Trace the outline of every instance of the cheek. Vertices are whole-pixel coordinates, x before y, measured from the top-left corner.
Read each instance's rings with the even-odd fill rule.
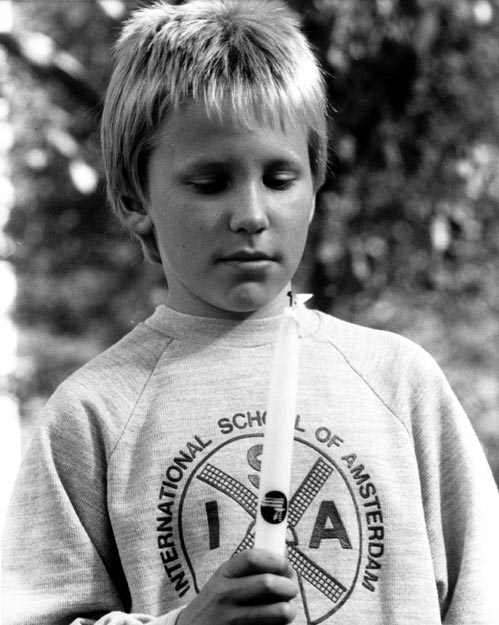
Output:
[[[158,239],[161,245],[167,250],[182,248],[188,244],[190,231],[188,220],[189,212],[174,194],[163,193],[154,197],[151,206],[151,214]]]
[[[286,252],[288,255],[291,263],[297,263],[300,261],[303,254],[307,239],[309,226],[310,212],[308,209],[304,209],[303,202],[297,209],[298,214],[293,218],[290,219],[286,227],[286,238],[285,242],[286,248]]]
[[[170,257],[172,261],[181,266],[194,268],[207,252],[209,249],[209,243],[212,239],[208,232],[207,227],[198,220],[190,218],[186,218],[187,211],[182,211],[178,216],[178,218],[171,221],[167,230],[164,234],[166,252]]]
[[[297,243],[302,240],[306,239],[313,209],[313,200],[306,193],[304,196],[296,200],[291,207],[289,223],[288,224],[289,230],[292,231],[292,235],[297,238]]]

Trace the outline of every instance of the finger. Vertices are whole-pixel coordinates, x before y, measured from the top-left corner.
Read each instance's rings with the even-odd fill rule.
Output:
[[[251,549],[240,553],[232,557],[225,565],[223,573],[225,577],[233,578],[246,577],[250,575],[257,575],[263,573],[270,573],[291,578],[293,575],[292,569],[285,558],[267,550]]]
[[[300,590],[297,583],[283,576],[266,573],[247,578],[243,584],[240,584],[238,588],[233,588],[233,601],[239,605],[266,605],[271,603],[286,602],[295,598]]]
[[[296,609],[293,603],[285,602],[275,603],[263,606],[250,606],[244,608],[244,623],[247,625],[262,625],[263,622],[266,625],[287,625],[293,621],[296,616]]]
[[[294,579],[295,575],[295,572],[290,563],[286,560],[286,564],[285,571],[281,574],[284,576],[288,578],[289,579]]]
[[[113,612],[109,613],[97,622],[97,625],[142,625],[150,622],[151,618],[150,616],[143,614],[127,614],[120,612]],[[85,618],[84,623],[88,622]]]

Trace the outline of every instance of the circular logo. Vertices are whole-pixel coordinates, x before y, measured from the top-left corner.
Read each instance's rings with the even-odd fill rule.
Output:
[[[341,467],[329,454],[328,450],[295,437],[295,457],[300,459],[293,464],[289,500],[280,491],[268,491],[261,509],[265,519],[271,523],[287,522],[287,550],[288,558],[296,573],[300,588],[302,617],[301,621],[313,625],[323,622],[344,605],[357,583],[362,555],[362,529],[360,513],[353,489]],[[219,566],[241,550],[253,548],[254,541],[262,447],[262,434],[249,434],[230,439],[213,449],[194,466],[184,485],[179,502],[178,517],[180,545],[196,591],[200,590]]]
[[[261,514],[265,521],[271,524],[279,524],[283,522],[286,517],[287,507],[287,498],[281,491],[268,491],[262,499],[261,507],[260,508]]]

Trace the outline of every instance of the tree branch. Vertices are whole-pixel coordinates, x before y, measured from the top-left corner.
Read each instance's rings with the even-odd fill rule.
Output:
[[[89,77],[84,67],[72,56],[68,53],[58,49],[54,41],[45,35],[37,34],[29,35],[32,40],[20,41],[15,35],[0,32],[0,43],[10,55],[22,61],[25,65],[37,79],[51,79],[55,80],[64,86],[72,96],[85,106],[89,108],[100,110],[102,103],[101,95],[91,86]],[[37,55],[33,43],[36,38],[42,39],[45,44],[42,54]]]

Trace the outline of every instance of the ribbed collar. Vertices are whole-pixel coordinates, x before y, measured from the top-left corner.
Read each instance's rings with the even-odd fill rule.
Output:
[[[223,345],[235,347],[250,346],[256,346],[274,342],[282,316],[259,319],[231,320],[201,317],[193,316],[178,312],[164,305],[159,305],[153,315],[145,321],[146,325],[157,332],[175,339],[189,342],[206,344],[215,342],[219,345]],[[318,313],[300,306],[299,311],[300,337],[308,336],[318,329],[320,321]]]

